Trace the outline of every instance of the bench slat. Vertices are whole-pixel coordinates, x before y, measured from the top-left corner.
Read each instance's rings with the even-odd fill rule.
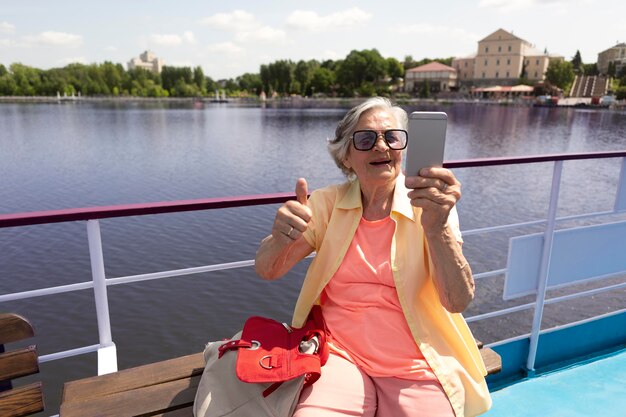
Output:
[[[17,341],[32,337],[34,336],[34,331],[32,325],[23,317],[17,314],[11,313],[2,313],[0,316],[0,345]]]
[[[496,352],[489,348],[483,347],[480,351],[483,360],[486,368],[488,375],[494,374],[500,372],[502,368],[500,355],[496,353]]]
[[[89,399],[82,401],[62,402],[60,416],[65,417],[83,417],[87,416],[100,417],[152,416],[158,413],[169,416],[177,414],[163,414],[169,409],[184,406],[192,406],[201,376],[197,375],[190,378],[177,380],[157,385],[149,386]]]
[[[28,347],[13,351],[0,354],[0,380],[8,380],[28,375],[34,374],[39,372],[38,362],[36,348],[35,346],[30,346]]]
[[[155,415],[152,417],[194,417],[193,414],[193,407],[191,404],[190,406],[172,411],[168,411],[164,413]]]
[[[194,354],[124,370],[114,373],[69,382],[64,385],[62,402],[82,401],[93,398],[160,384],[165,382],[183,379],[202,374],[205,365],[202,352]]]
[[[0,416],[5,417],[20,417],[43,411],[44,407],[42,384],[38,382],[26,386],[6,391],[0,393]]]

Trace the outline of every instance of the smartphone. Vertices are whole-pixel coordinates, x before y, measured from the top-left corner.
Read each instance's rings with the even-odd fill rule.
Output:
[[[409,115],[408,136],[408,144],[406,156],[406,176],[417,176],[421,168],[430,167],[441,167],[443,163],[447,122],[447,114],[443,112],[414,112]]]

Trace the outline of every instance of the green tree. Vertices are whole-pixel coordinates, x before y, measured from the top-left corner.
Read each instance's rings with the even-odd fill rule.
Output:
[[[403,64],[393,57],[386,58],[386,62],[387,70],[386,68],[387,75],[391,78],[393,83],[397,82],[398,79],[404,77],[404,68]]]
[[[572,83],[575,77],[573,66],[571,62],[556,60],[551,60],[549,64],[545,75],[546,81],[564,90],[568,90]]]
[[[419,97],[422,98],[429,98],[430,96],[430,84],[428,79],[426,79],[421,85],[419,89]]]
[[[589,76],[594,75],[598,75],[599,73],[596,62],[592,64],[583,64],[583,74]]]
[[[311,93],[311,82],[313,75],[314,70],[319,67],[319,62],[313,60],[307,61],[301,60],[295,65],[294,72],[294,77],[295,81],[299,83],[299,93],[302,95],[306,95]]]
[[[239,89],[247,92],[251,94],[258,95],[263,89],[263,83],[259,74],[246,73],[236,78]]]
[[[267,93],[265,94],[269,94],[272,92],[271,79],[270,73],[268,65],[262,64],[260,68],[260,71],[259,76],[260,76],[263,87],[261,88]]]
[[[8,70],[4,75],[0,76],[0,95],[9,96],[16,95],[17,91],[17,85],[11,74]]]
[[[403,62],[403,66],[405,71],[407,70],[418,66],[418,63],[413,59],[412,55],[406,55]]]
[[[336,72],[336,76],[344,95],[352,96],[357,89],[365,82],[375,83],[381,79],[386,75],[386,64],[385,60],[376,49],[359,51],[355,50],[351,51],[338,68]]]
[[[194,68],[193,73],[193,81],[194,83],[198,88],[202,95],[206,95],[206,79],[204,75],[204,73],[201,67],[199,66],[198,66]]]
[[[291,60],[280,60],[273,63],[269,64],[268,68],[269,72],[269,85],[271,90],[281,94],[286,94],[291,92],[291,85],[294,80],[293,76],[295,65]]]
[[[2,64],[0,64],[0,77],[1,77],[8,74],[8,71],[6,67]]]
[[[311,81],[312,92],[313,94],[318,93],[331,94],[332,90],[335,83],[335,75],[333,71],[327,68],[320,66],[314,70]]]
[[[577,50],[575,55],[574,56],[571,61],[574,70],[578,75],[581,71],[582,67],[582,60],[581,55],[579,50]]]
[[[16,86],[15,95],[34,96],[40,90],[41,84],[41,70],[18,63],[15,63],[10,66],[10,71]]]
[[[608,63],[607,75],[611,77],[615,77],[616,73],[616,67],[615,62],[611,61]]]

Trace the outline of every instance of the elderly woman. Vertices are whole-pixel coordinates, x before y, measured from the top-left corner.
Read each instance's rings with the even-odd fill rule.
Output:
[[[302,327],[313,304],[320,304],[327,328],[331,354],[319,380],[303,391],[294,417],[356,416],[400,417],[405,416],[474,416],[487,411],[491,402],[484,378],[486,370],[469,329],[460,314],[473,299],[474,285],[472,274],[461,248],[461,239],[455,205],[461,196],[461,185],[450,170],[440,168],[423,168],[418,176],[404,177],[401,171],[403,151],[407,144],[407,113],[384,98],[372,98],[350,110],[338,125],[334,139],[329,142],[329,150],[339,168],[348,176],[349,182],[316,190],[307,200],[307,182],[301,178],[296,185],[297,200],[286,202],[277,212],[271,234],[262,241],[256,257],[256,272],[265,279],[278,279],[314,250],[318,253],[309,268],[295,308],[293,326]]]

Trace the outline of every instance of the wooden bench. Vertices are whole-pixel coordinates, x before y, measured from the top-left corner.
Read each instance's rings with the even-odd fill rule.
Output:
[[[60,413],[60,417],[82,417],[86,416],[109,417],[153,416],[168,417],[193,417],[192,407],[195,395],[204,366],[203,353],[190,355],[121,371],[111,374],[93,377],[65,383]],[[481,342],[476,342],[490,374],[500,372],[501,364],[499,355],[489,348],[484,348]]]
[[[32,325],[22,316],[15,314],[0,314],[0,417],[18,417],[31,415],[44,410],[42,386],[41,382],[32,383],[24,386],[14,388],[12,380],[39,372],[38,359],[35,345],[5,352],[4,344],[16,342],[35,336]]]

